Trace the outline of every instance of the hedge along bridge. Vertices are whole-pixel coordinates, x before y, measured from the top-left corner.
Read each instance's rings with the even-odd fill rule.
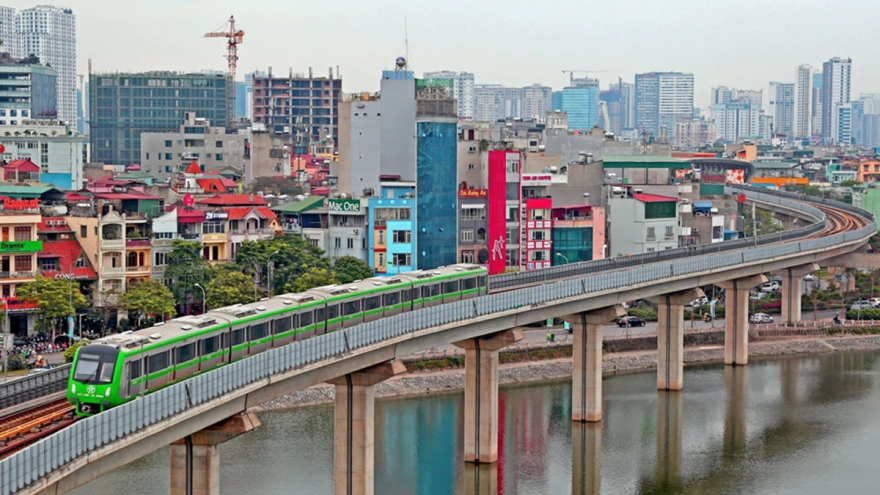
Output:
[[[574,324],[572,418],[576,421],[601,421],[601,325],[622,313],[619,303],[640,298],[654,298],[659,302],[658,389],[682,389],[683,303],[696,297],[695,287],[714,283],[727,287],[727,316],[725,320],[725,364],[746,365],[748,352],[748,290],[764,282],[766,272],[783,273],[783,306],[790,306],[788,318],[799,318],[801,273],[815,270],[822,261],[860,249],[878,229],[871,214],[851,206],[778,192],[746,190],[747,197],[772,209],[815,219],[813,225],[763,238],[725,243],[732,248],[711,246],[666,251],[619,260],[606,260],[604,272],[594,262],[568,265],[492,280],[493,286],[515,278],[517,287],[531,286],[393,316],[271,350],[190,379],[79,422],[1,461],[0,466],[0,495],[16,493],[62,494],[159,448],[171,444],[172,493],[220,493],[218,444],[259,424],[247,408],[327,380],[336,385],[335,493],[372,493],[373,385],[405,370],[398,357],[451,342],[466,350],[465,423],[465,460],[479,464],[497,461],[497,379],[498,351],[522,337],[516,327],[562,315]],[[817,207],[834,208],[859,220],[847,230],[828,232],[826,214]]]

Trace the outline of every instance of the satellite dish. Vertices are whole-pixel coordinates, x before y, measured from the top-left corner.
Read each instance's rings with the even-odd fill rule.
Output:
[[[486,249],[481,249],[478,253],[478,260],[480,264],[484,264],[488,263],[489,259],[489,251]]]

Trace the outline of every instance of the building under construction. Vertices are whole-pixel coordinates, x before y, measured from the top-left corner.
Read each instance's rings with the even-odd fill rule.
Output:
[[[253,81],[253,122],[265,124],[267,130],[276,134],[285,136],[285,141],[294,146],[297,154],[307,153],[310,145],[331,140],[335,145],[338,138],[338,105],[343,83],[336,68],[335,76],[332,67],[326,76],[314,76],[310,67],[308,74],[296,74],[291,71],[286,77],[273,75],[271,66],[267,75],[255,77]]]

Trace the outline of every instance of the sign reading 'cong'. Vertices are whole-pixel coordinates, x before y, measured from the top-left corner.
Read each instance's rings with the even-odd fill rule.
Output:
[[[328,210],[331,212],[361,213],[361,204],[360,200],[348,199],[330,199],[328,202]]]

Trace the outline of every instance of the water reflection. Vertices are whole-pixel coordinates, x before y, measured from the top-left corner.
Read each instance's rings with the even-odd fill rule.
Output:
[[[601,493],[602,435],[602,423],[573,422],[571,434],[572,454],[572,495],[592,495]]]
[[[465,495],[495,495],[499,493],[498,488],[498,463],[482,464],[465,463],[463,470],[462,485],[458,493]]]

